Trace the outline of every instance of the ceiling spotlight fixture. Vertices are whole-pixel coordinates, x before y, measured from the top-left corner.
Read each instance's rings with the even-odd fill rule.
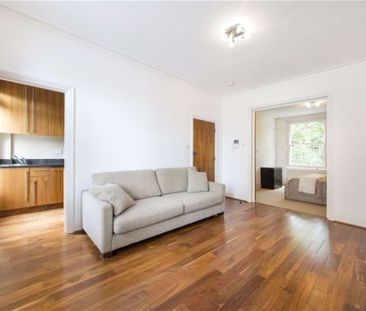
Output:
[[[227,84],[228,87],[233,87],[235,84],[235,82],[233,81],[229,81]]]
[[[228,27],[225,31],[225,33],[227,37],[231,42],[231,44],[233,44],[235,43],[237,39],[241,39],[245,38],[245,34],[246,32],[244,28],[238,23]]]

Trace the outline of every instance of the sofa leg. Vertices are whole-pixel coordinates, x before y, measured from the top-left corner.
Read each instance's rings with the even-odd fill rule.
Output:
[[[113,251],[110,251],[112,252],[102,253],[100,255],[101,259],[105,260],[106,259],[111,258],[113,255]]]

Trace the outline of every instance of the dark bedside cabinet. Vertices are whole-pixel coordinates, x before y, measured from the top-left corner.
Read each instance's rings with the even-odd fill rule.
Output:
[[[270,189],[276,189],[282,187],[282,168],[280,167],[262,167],[261,170],[261,188]]]

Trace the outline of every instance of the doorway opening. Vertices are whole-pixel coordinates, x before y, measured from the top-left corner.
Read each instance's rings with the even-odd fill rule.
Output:
[[[41,211],[63,206],[64,231],[70,233],[74,232],[74,92],[73,88],[58,85],[18,74],[0,71],[1,91],[1,107],[0,118],[7,121],[2,123],[0,138],[1,165],[0,191],[4,199],[1,206],[5,215],[20,214],[24,212]],[[20,192],[10,196],[5,194],[10,190],[17,188]]]
[[[198,171],[206,172],[209,181],[216,181],[216,144],[217,146],[216,137],[216,121],[205,120],[198,118],[193,118],[193,159],[192,157],[193,166],[195,166]]]
[[[327,114],[328,98],[316,98],[309,100],[301,101],[254,111],[254,188],[255,202],[322,216],[327,216],[327,177],[328,173],[327,148],[328,137],[327,132]]]

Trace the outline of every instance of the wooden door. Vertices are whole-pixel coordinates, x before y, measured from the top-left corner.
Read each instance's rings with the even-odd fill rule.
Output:
[[[215,181],[215,123],[201,120],[197,119],[194,119],[194,147],[193,156],[194,160],[193,162],[198,171],[203,171],[207,173],[208,179],[210,181]]]
[[[31,88],[24,85],[11,82],[3,80],[0,80],[0,132],[4,133],[27,134],[29,133],[29,128],[30,116],[29,105],[31,98]]]
[[[29,168],[0,168],[0,210],[6,210],[19,208],[23,208],[31,206],[30,197],[29,186],[30,178],[29,174],[30,172]]]

